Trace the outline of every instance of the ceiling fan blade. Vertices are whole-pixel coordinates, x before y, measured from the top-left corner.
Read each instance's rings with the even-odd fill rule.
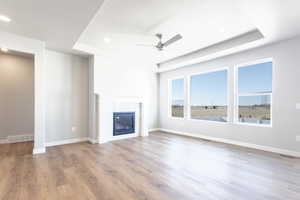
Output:
[[[183,38],[182,37],[180,34],[178,34],[176,35],[164,43],[163,42],[163,46],[165,46],[165,47]]]

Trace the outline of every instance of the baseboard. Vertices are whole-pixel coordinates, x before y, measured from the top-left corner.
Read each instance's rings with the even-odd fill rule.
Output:
[[[33,154],[41,154],[46,152],[46,149],[44,148],[34,148],[33,150]]]
[[[46,147],[48,147],[62,145],[76,143],[88,141],[90,141],[90,139],[86,137],[84,138],[78,138],[66,139],[58,141],[50,142],[48,142],[46,143]]]
[[[88,138],[88,141],[92,144],[97,144],[98,142],[98,140],[96,139]]]
[[[163,129],[161,128],[158,130],[171,133],[179,135],[186,136],[203,139],[219,142],[229,144],[245,147],[249,148],[256,149],[269,152],[285,155],[289,156],[298,157],[300,158],[300,152],[288,150],[277,148],[266,146],[249,143],[243,142],[227,139],[220,138],[203,135],[200,134],[190,133],[178,131],[167,129]]]
[[[32,134],[29,134],[25,135],[21,135],[7,136],[7,138],[4,138],[0,139],[0,144],[6,144],[13,143],[24,142],[33,141],[34,139],[34,135]]]
[[[1,138],[0,140],[0,144],[7,144],[8,142],[8,140],[4,138]]]
[[[153,128],[148,130],[150,131],[148,132],[153,132],[158,131],[161,129],[159,128]]]

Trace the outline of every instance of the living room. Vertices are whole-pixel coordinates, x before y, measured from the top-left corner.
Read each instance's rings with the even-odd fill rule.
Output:
[[[0,1],[0,195],[0,199],[199,199],[300,199],[300,94],[298,90],[300,70],[299,66],[300,38],[300,3],[295,0],[283,1],[275,0],[228,0],[224,1],[210,0],[169,1],[165,0],[92,0],[88,2],[81,0],[23,1]]]

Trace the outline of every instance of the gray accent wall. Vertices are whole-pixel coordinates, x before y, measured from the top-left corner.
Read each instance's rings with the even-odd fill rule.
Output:
[[[159,120],[160,128],[181,132],[205,135],[205,136],[231,140],[265,146],[300,152],[300,142],[296,140],[296,136],[300,134],[300,110],[296,110],[296,103],[300,103],[300,92],[299,88],[300,84],[300,37],[296,38],[243,52],[216,59],[206,62],[189,66],[166,72],[160,73],[159,97]],[[168,117],[168,79],[180,76],[187,76],[193,73],[202,72],[220,68],[229,67],[229,114],[233,112],[233,105],[234,101],[233,90],[234,83],[233,74],[234,66],[241,63],[245,63],[266,58],[273,58],[273,92],[272,119],[273,127],[261,127],[245,125],[241,125],[230,123],[220,123],[207,121],[181,120],[172,119]]]
[[[48,50],[45,52],[46,62],[46,98],[46,142],[53,142],[70,139],[79,138],[88,138],[89,100],[89,63],[88,58]]]
[[[17,136],[21,135],[32,136],[34,135],[34,61],[33,57],[26,57],[22,56],[5,54],[0,53],[0,139],[7,139],[8,136]]]

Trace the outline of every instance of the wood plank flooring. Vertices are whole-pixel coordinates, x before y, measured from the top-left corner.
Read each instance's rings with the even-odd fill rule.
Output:
[[[300,200],[300,160],[266,152],[229,145],[202,140],[168,134],[157,131],[146,138],[136,138],[99,145],[94,145],[87,143],[81,143],[47,148],[47,154],[31,155],[32,143],[24,143],[0,145],[0,200],[88,200],[191,200]]]

